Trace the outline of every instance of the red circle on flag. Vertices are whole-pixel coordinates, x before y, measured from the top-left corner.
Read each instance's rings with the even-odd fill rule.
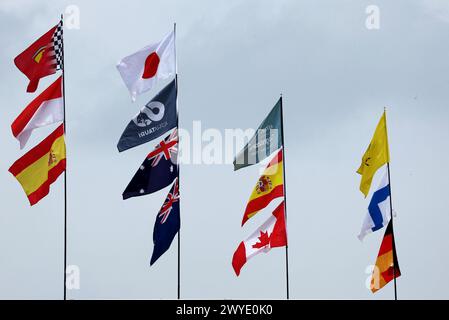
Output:
[[[156,52],[152,52],[146,59],[145,62],[144,71],[142,75],[142,79],[147,79],[151,78],[155,76],[157,72],[160,59]]]

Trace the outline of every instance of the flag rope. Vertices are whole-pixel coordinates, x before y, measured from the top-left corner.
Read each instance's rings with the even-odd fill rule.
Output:
[[[66,272],[67,270],[67,166],[64,172],[64,278],[63,276],[64,282],[64,287],[63,285],[64,290],[63,301],[67,300]],[[63,20],[63,14],[61,14],[61,18],[62,48],[62,62],[61,60],[62,68],[62,79],[63,101],[63,119],[64,135],[66,135],[66,114],[65,91],[65,69],[64,62],[65,58],[64,51]]]
[[[286,297],[288,301],[290,297],[289,292],[289,270],[288,247],[288,239],[287,216],[287,204],[286,181],[285,158],[285,151],[284,132],[284,128],[283,105],[283,98],[281,93],[280,98],[280,102],[281,124],[281,131],[282,151],[282,155],[283,159],[282,163],[283,167],[283,177],[284,199],[284,205],[285,225],[287,237],[287,242],[285,247],[286,251],[285,253],[286,263]]]
[[[179,118],[178,95],[178,78],[177,63],[176,40],[176,23],[174,23],[174,40],[175,62],[175,79],[176,101],[176,109],[177,118],[176,116],[177,122],[176,127],[178,131],[178,150],[180,150],[179,139]],[[181,294],[181,260],[181,240],[180,231],[181,227],[179,227],[177,238],[177,248],[178,246],[177,255],[177,298],[179,301]],[[177,156],[178,176],[177,182],[178,184],[178,192],[180,196],[180,170],[179,160]],[[180,208],[181,206],[180,202],[179,204]],[[181,211],[181,209],[178,210]]]
[[[387,163],[388,184],[389,188],[390,198],[389,196],[390,202],[390,217],[391,221],[392,231],[393,244],[395,244],[395,240],[393,221],[393,217],[392,198],[391,186],[390,169],[390,159]],[[397,289],[396,272],[396,268],[397,266],[395,264],[397,260],[396,253],[395,245],[393,247],[393,270],[394,292],[394,299],[397,300]],[[388,137],[387,126],[386,111],[386,107],[384,107],[385,117],[385,133],[387,140],[387,148],[389,148]]]

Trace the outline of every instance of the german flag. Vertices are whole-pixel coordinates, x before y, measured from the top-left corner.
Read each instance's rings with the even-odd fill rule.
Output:
[[[374,293],[383,287],[395,278],[398,278],[401,274],[398,263],[397,258],[394,237],[393,229],[392,220],[390,220],[383,238],[371,279],[371,291]]]
[[[64,137],[64,128],[62,123],[58,128],[40,143],[15,162],[9,169],[22,186],[29,200],[30,205],[34,205],[48,194],[52,183],[56,181],[60,174],[66,170],[66,153]]]
[[[267,166],[263,174],[259,179],[254,188],[246,207],[242,222],[242,226],[252,217],[267,206],[273,199],[284,196],[283,175],[283,149],[281,148]]]

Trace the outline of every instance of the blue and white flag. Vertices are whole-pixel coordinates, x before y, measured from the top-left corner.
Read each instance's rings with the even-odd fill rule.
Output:
[[[361,233],[357,236],[361,242],[367,234],[371,233],[380,229],[387,225],[390,219],[390,187],[386,167],[385,171],[381,181],[378,187],[374,192],[368,207],[368,211],[362,226]]]

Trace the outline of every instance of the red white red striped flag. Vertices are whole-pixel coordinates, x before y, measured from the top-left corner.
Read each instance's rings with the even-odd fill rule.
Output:
[[[34,129],[52,124],[64,120],[63,108],[62,85],[61,81],[62,77],[60,77],[54,82],[30,103],[27,106],[13,122],[11,126],[12,132],[15,138],[19,140],[21,149],[25,146]]]

